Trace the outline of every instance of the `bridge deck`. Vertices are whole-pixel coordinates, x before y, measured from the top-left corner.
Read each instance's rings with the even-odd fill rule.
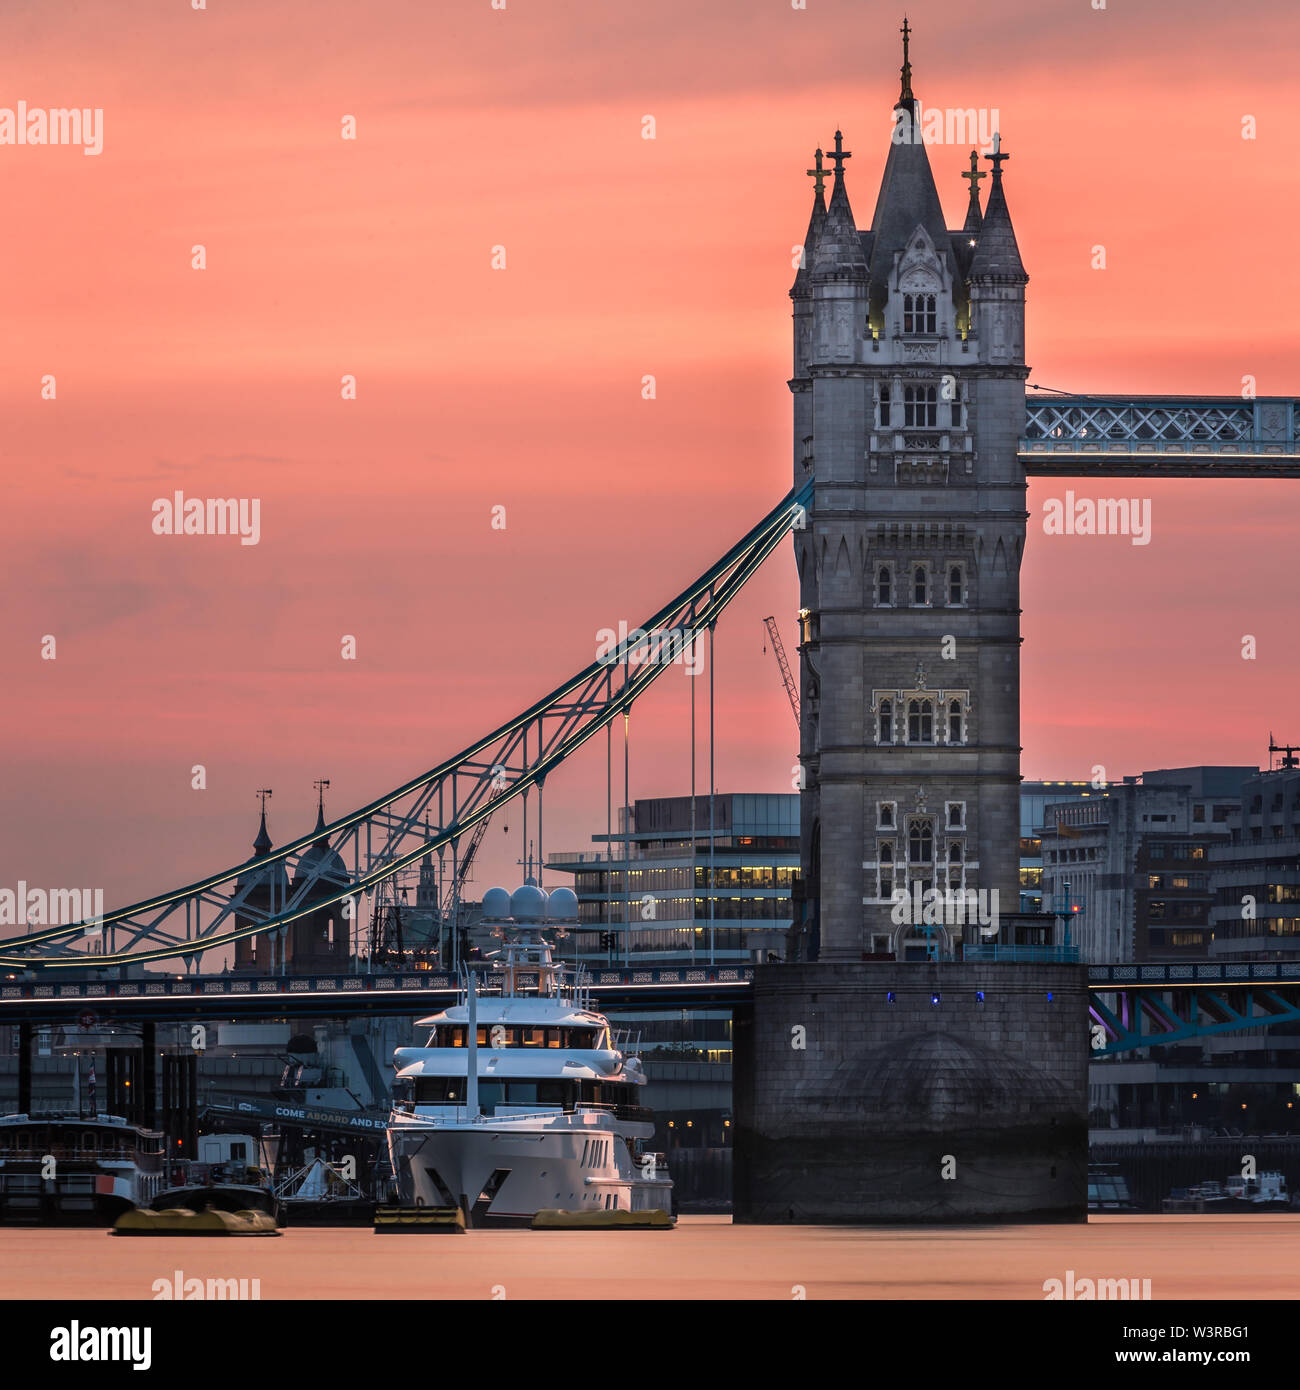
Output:
[[[1027,400],[1026,434],[1019,442],[1019,458],[1030,475],[1090,477],[1127,476],[1186,478],[1221,477],[1300,477],[1300,402],[1296,398],[1184,397],[1177,396],[1113,397],[1052,395]]]

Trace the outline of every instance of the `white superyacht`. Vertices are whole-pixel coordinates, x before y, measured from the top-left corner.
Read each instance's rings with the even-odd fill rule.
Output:
[[[544,930],[576,923],[578,903],[572,889],[560,888],[548,894],[531,882],[511,893],[494,887],[483,896],[483,921],[503,942],[501,956],[481,983],[468,971],[459,1003],[418,1023],[431,1030],[425,1047],[400,1048],[387,1143],[402,1205],[461,1209],[469,1226],[527,1224],[538,1211],[671,1211],[671,1184],[662,1155],[641,1151],[654,1134],[653,1114],[636,1102],[646,1079],[639,1060],[622,1052],[605,1016],[592,1010],[586,988],[554,962]]]

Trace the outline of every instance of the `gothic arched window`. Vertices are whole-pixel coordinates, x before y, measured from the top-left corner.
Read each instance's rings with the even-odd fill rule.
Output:
[[[921,428],[937,428],[937,386],[906,386],[904,390],[904,427]]]
[[[919,333],[932,334],[936,332],[936,296],[932,294],[904,294],[903,330],[905,334]]]
[[[961,702],[954,698],[949,704],[948,717],[948,740],[951,745],[963,742],[962,715]]]
[[[891,422],[890,418],[891,404],[890,387],[883,384],[880,389],[880,427],[889,427]]]
[[[957,566],[952,566],[949,571],[949,605],[960,605],[963,600],[962,570]]]
[[[887,699],[880,701],[878,723],[878,743],[893,743],[892,706],[892,701]]]
[[[908,709],[908,738],[910,743],[933,743],[933,708],[931,700],[911,700]]]
[[[925,605],[928,600],[928,586],[926,570],[923,566],[917,565],[914,570],[913,579],[913,602],[918,605]]]
[[[948,887],[960,887],[962,882],[962,867],[963,855],[961,845],[955,841],[949,844],[948,861]]]
[[[914,864],[928,864],[933,862],[933,821],[927,818],[912,819],[909,829],[909,861]]]
[[[892,574],[888,566],[881,566],[878,571],[877,580],[877,602],[881,605],[890,605],[892,601]]]

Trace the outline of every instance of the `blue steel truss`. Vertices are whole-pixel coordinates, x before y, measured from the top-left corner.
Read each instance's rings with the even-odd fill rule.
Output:
[[[1294,398],[1186,397],[1175,396],[1111,397],[1054,394],[1027,398],[1025,434],[1019,443],[1019,458],[1028,473],[1035,475],[1181,477],[1300,477],[1300,402]]]
[[[104,915],[102,919],[47,927],[0,943],[0,964],[9,969],[82,971],[177,958],[196,968],[204,953],[241,939],[274,932],[325,906],[351,900],[430,853],[450,844],[455,857],[459,838],[513,799],[542,786],[548,773],[625,711],[695,640],[709,630],[735,595],[790,530],[804,527],[814,491],[811,479],[792,492],[686,590],[613,649],[542,700],[456,756],[386,796],[327,826],[324,835],[347,869],[346,883],[331,876],[327,856],[307,853],[322,836],[312,832],[269,854],[217,872],[199,881]],[[286,874],[266,872],[281,864]]]
[[[1145,1048],[1167,1046],[1201,1038],[1300,1022],[1300,1001],[1293,986],[1285,998],[1276,988],[1239,987],[1196,987],[1176,991],[1135,988],[1106,991],[1091,990],[1090,1015],[1095,1029],[1098,1024],[1103,1032],[1094,1034],[1093,1056],[1098,1057]]]

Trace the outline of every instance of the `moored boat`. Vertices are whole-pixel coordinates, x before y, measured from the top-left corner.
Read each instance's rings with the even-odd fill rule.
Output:
[[[70,1114],[19,1114],[0,1117],[0,1220],[7,1224],[60,1224],[109,1225],[124,1212],[151,1202],[164,1185],[164,1135],[103,1112],[88,1118]]]
[[[491,888],[483,898],[483,920],[503,942],[501,957],[483,982],[467,971],[459,1003],[419,1022],[429,1030],[426,1046],[397,1049],[395,1061],[398,1072],[388,1132],[389,1151],[402,1205],[461,1209],[468,1226],[527,1224],[542,1210],[598,1212],[671,1211],[672,1186],[663,1157],[645,1149],[654,1134],[653,1113],[637,1102],[646,1078],[639,1059],[593,1007],[584,983],[553,961],[547,929],[561,931],[577,919],[577,897],[566,887],[547,894],[531,882],[513,893]]]

